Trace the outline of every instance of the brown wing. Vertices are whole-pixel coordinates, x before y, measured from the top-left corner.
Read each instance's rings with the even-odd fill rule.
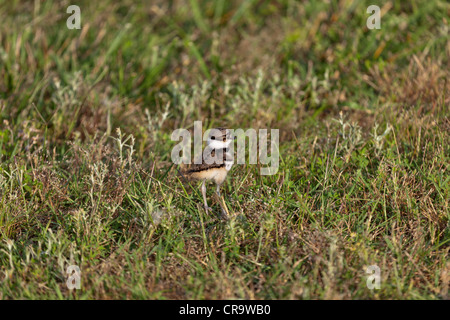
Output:
[[[212,160],[208,161],[208,159],[214,158],[215,154],[215,150],[212,150],[210,154],[209,152],[205,158],[204,156],[202,163],[200,164],[191,164],[191,166],[187,169],[187,173],[190,173],[202,171],[213,168],[221,168],[225,166],[225,158],[226,156],[224,151],[223,154],[223,160],[220,164]],[[209,164],[208,165],[209,162],[213,162]]]

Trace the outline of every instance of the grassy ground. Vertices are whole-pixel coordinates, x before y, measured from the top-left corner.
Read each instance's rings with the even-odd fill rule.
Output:
[[[7,299],[234,299],[449,299],[449,171],[450,155],[449,38],[450,6],[445,0],[383,1],[202,1],[198,0],[172,1],[80,1],[82,30],[68,30],[66,25],[68,1],[0,1],[0,298]],[[257,165],[235,165],[222,189],[233,217],[227,223],[204,213],[199,187],[181,182],[169,156],[175,143],[169,138],[174,128],[192,128],[194,120],[203,120],[204,129],[215,127],[280,129],[280,171],[274,176],[261,176]],[[378,3],[382,10],[381,30],[366,29],[367,6]],[[78,265],[81,270],[81,289],[70,291],[66,285],[68,265]],[[366,266],[378,265],[381,272],[381,289],[368,290]],[[218,212],[211,185],[208,191],[210,204]]]

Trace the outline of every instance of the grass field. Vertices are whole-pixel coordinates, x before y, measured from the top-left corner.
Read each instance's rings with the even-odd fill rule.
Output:
[[[450,68],[450,4],[444,0],[380,1],[333,0],[323,1],[199,1],[76,1],[81,10],[81,30],[66,28],[68,1],[1,1],[0,13],[0,299],[448,299],[449,262]],[[231,217],[228,222],[204,211],[199,185],[183,183],[169,155],[177,142],[169,139],[176,128],[192,129],[195,120],[202,120],[204,128],[280,129],[280,168],[276,175],[262,176],[257,165],[234,165],[222,189]],[[374,4],[381,8],[381,30],[366,28],[367,6]],[[78,265],[81,271],[81,290],[69,290],[66,284],[68,265]],[[380,267],[380,289],[367,288],[367,266]],[[219,213],[212,183],[207,191],[211,207]]]

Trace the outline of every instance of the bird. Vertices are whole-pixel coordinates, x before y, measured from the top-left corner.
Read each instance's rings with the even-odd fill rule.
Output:
[[[194,163],[189,166],[181,165],[181,175],[189,180],[202,181],[201,190],[203,198],[205,211],[208,212],[213,210],[208,206],[206,194],[206,181],[213,181],[216,185],[216,193],[219,199],[223,219],[227,219],[228,217],[227,211],[220,201],[221,197],[220,189],[233,165],[232,155],[229,150],[232,143],[235,138],[232,135],[230,130],[222,127],[211,129],[207,137],[206,146],[201,161],[194,161]]]

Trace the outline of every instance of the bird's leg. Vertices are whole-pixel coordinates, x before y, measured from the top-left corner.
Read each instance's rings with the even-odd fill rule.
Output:
[[[220,206],[222,211],[222,216],[224,219],[228,219],[228,216],[227,211],[229,210],[225,210],[223,206],[224,205],[226,206],[225,202],[223,199],[223,204],[222,206],[222,201],[220,191],[220,186],[218,183],[216,186],[216,191],[219,201]]]
[[[210,210],[212,209],[208,206],[206,196],[206,180],[203,180],[202,186],[201,189],[204,201],[205,210],[208,214],[209,209]]]
[[[220,200],[221,195],[220,192],[220,186],[218,183],[216,186],[216,192]]]

